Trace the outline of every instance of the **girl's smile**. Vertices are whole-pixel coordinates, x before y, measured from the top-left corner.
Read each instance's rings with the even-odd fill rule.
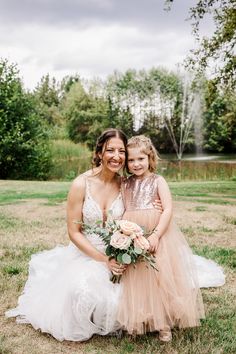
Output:
[[[134,148],[128,148],[128,166],[129,172],[141,178],[145,177],[151,174],[150,170],[149,169],[149,159],[148,155],[143,152],[140,148],[132,147]]]

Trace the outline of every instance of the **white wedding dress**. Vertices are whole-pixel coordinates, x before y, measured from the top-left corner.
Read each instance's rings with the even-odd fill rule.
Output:
[[[120,327],[116,319],[121,290],[121,284],[113,284],[110,280],[110,272],[105,264],[93,260],[80,251],[71,241],[68,246],[58,246],[51,250],[38,253],[32,256],[29,265],[29,275],[22,294],[19,298],[17,307],[6,312],[6,317],[17,317],[17,323],[30,323],[34,328],[50,334],[60,341],[66,340],[77,341],[87,340],[95,334],[104,335],[117,331]],[[222,269],[213,261],[194,255],[195,263],[197,267],[200,287],[220,286],[224,284],[225,278]],[[83,221],[88,224],[92,224],[96,221],[102,219],[102,210],[91,195],[87,183],[86,194],[83,209]],[[120,193],[111,206],[110,211],[115,219],[121,218],[124,212],[122,197]],[[87,239],[100,251],[104,251],[104,243],[97,234],[86,234]]]
[[[17,307],[6,312],[6,317],[17,317],[17,322],[22,323],[30,323],[34,328],[51,334],[59,341],[65,340],[80,341],[88,340],[93,334],[106,335],[119,329],[119,325],[116,321],[116,314],[118,306],[121,287],[120,284],[113,284],[110,280],[110,272],[105,264],[100,262],[95,261],[84,254],[71,242],[66,246],[58,246],[51,250],[43,252],[33,255],[29,264],[29,275],[23,293],[19,298]],[[91,196],[87,183],[86,190],[86,194],[83,209],[83,221],[88,224],[92,224],[98,220],[102,220],[102,212],[99,206]],[[114,218],[118,219],[122,216],[124,209],[121,194],[114,201],[110,209]],[[85,235],[89,241],[100,251],[104,251],[104,242],[95,234]]]

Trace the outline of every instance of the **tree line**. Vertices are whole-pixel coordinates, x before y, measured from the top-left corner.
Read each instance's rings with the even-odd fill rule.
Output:
[[[33,91],[25,90],[16,65],[9,62],[5,59],[0,59],[0,178],[21,178],[46,179],[52,162],[52,156],[50,152],[50,140],[62,138],[70,139],[76,143],[84,143],[92,150],[99,134],[108,127],[114,127],[122,129],[129,137],[135,134],[145,134],[151,137],[155,145],[160,153],[175,153],[180,159],[183,151],[194,152],[200,145],[204,152],[226,152],[230,153],[236,151],[236,122],[235,91],[227,87],[219,86],[216,80],[207,80],[203,77],[197,81],[192,79],[189,75],[168,71],[163,68],[156,68],[138,71],[131,69],[123,73],[116,71],[105,80],[96,79],[88,80],[83,80],[79,75],[69,76],[60,81],[47,75],[42,78]]]

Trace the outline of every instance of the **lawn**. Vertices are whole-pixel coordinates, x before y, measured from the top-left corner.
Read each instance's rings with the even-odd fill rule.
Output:
[[[236,315],[235,303],[236,233],[236,183],[232,181],[206,182],[171,182],[170,186],[174,201],[174,212],[176,221],[184,233],[195,253],[214,260],[223,267],[226,275],[226,283],[223,287],[206,289],[202,290],[206,313],[206,317],[199,328],[181,330],[175,329],[173,333],[173,342],[166,344],[161,344],[155,334],[150,334],[135,338],[125,335],[121,338],[111,336],[103,337],[95,336],[86,343],[59,342],[49,335],[36,331],[29,325],[16,324],[15,319],[7,319],[4,315],[6,310],[15,306],[27,278],[28,264],[31,255],[42,250],[51,248],[58,244],[67,244],[68,240],[65,220],[66,196],[71,182],[42,182],[0,181],[0,321],[0,354],[42,354],[63,353],[67,354],[88,353],[94,354],[153,353],[179,354],[206,353],[236,353],[236,335],[235,331]]]

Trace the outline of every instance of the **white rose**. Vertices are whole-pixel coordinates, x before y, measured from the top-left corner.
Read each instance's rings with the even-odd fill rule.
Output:
[[[132,239],[126,235],[123,234],[118,231],[116,231],[112,236],[110,241],[110,245],[114,247],[115,248],[123,250],[124,249],[128,249],[132,241]]]

